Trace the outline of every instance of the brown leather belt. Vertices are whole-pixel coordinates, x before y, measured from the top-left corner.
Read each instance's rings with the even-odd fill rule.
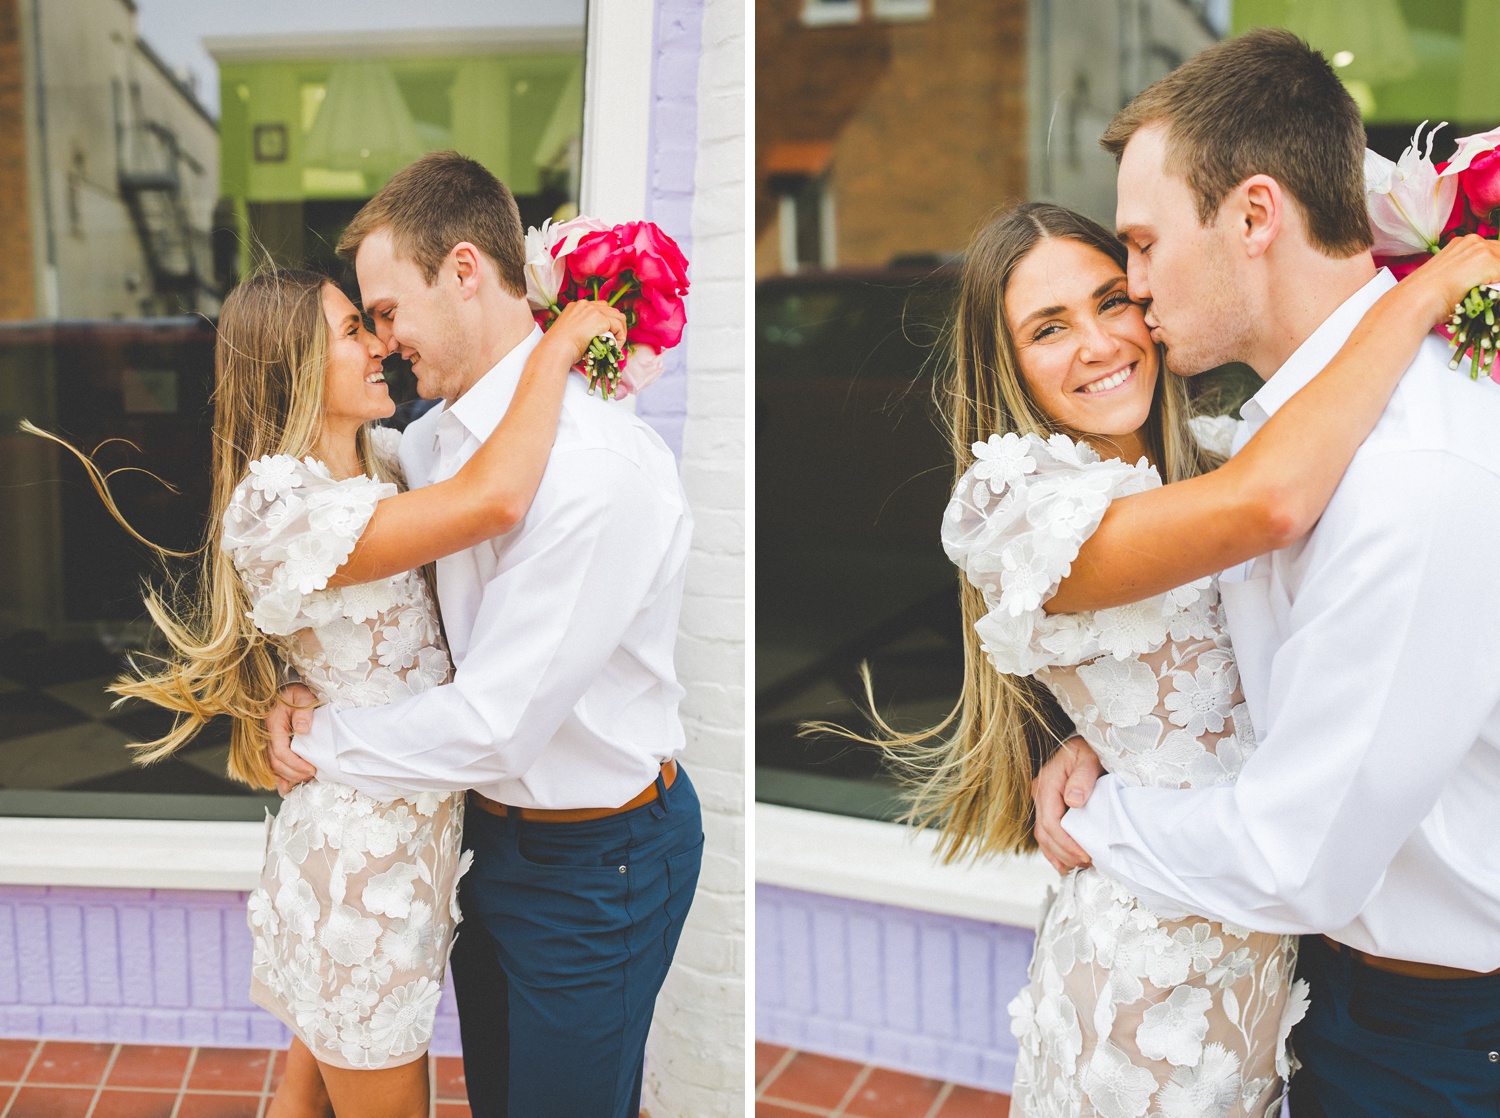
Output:
[[[653,781],[640,793],[619,807],[603,808],[549,809],[516,807],[494,801],[472,790],[468,792],[469,803],[490,814],[503,817],[516,813],[522,821],[550,823],[573,823],[593,821],[623,813],[648,804],[658,799],[657,783]],[[675,781],[679,767],[674,759],[661,765],[662,783],[669,789]]]
[[[1440,965],[1393,959],[1372,955],[1341,943],[1324,934],[1322,939],[1337,952],[1349,954],[1357,961],[1368,967],[1388,973],[1420,979],[1466,979],[1500,975],[1500,969],[1488,972],[1479,972]]]

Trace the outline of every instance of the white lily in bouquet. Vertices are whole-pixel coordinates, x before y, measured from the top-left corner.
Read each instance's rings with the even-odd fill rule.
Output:
[[[1422,135],[1425,120],[1417,129],[1410,144],[1395,163],[1367,148],[1364,165],[1366,194],[1377,265],[1389,267],[1398,279],[1404,278],[1456,237],[1473,234],[1494,238],[1500,202],[1500,129],[1459,139],[1453,160],[1435,163],[1430,156],[1437,127]],[[1471,360],[1470,374],[1477,379],[1482,370],[1500,382],[1500,329],[1497,325],[1496,305],[1500,300],[1500,285],[1485,285],[1471,289],[1441,332],[1450,338],[1453,355],[1450,366],[1456,369],[1466,356]]]

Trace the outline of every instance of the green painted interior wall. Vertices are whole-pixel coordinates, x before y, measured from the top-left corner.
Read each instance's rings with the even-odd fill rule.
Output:
[[[501,178],[524,205],[526,196],[554,196],[560,188],[576,201],[576,177],[567,173],[569,140],[575,152],[582,119],[582,55],[576,52],[344,60],[227,62],[221,64],[221,192],[233,205],[241,234],[253,230],[261,242],[277,238],[276,221],[295,223],[296,210],[277,204],[301,202],[305,230],[286,230],[292,245],[327,238],[326,225],[341,227],[356,206],[379,190],[394,172],[427,150],[455,149],[476,159]],[[284,135],[284,159],[256,159],[257,127],[274,130],[262,139],[262,155],[279,153],[266,143]]]
[[[1317,5],[1319,26],[1348,29],[1341,35],[1336,31],[1311,43],[1331,58],[1352,46],[1351,40],[1378,25],[1379,8],[1393,5],[1405,26],[1415,67],[1407,77],[1365,81],[1366,90],[1356,92],[1368,124],[1412,124],[1425,120],[1486,129],[1500,123],[1500,66],[1495,65],[1495,48],[1500,45],[1500,7],[1492,0],[1233,0],[1232,27],[1234,35],[1259,26],[1307,26],[1310,6]],[[1358,57],[1341,72],[1356,78],[1360,62]]]

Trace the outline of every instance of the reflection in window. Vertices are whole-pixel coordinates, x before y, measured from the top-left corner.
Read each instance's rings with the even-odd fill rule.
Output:
[[[45,135],[16,149],[44,164],[23,169],[43,190],[35,205],[0,212],[6,243],[39,247],[0,258],[0,640],[0,814],[259,819],[274,799],[232,783],[224,776],[229,727],[215,724],[178,755],[145,769],[134,765],[125,744],[162,736],[172,716],[140,703],[115,706],[105,687],[156,640],[140,601],[143,579],[160,586],[166,576],[151,554],[113,524],[72,458],[43,441],[16,432],[22,417],[97,452],[102,467],[147,469],[178,488],[170,491],[140,472],[113,478],[122,510],[147,538],[186,551],[202,542],[208,504],[214,321],[223,293],[260,259],[323,268],[355,290],[352,272],[332,251],[350,218],[402,165],[430,150],[455,149],[480,160],[512,188],[528,225],[577,212],[583,96],[583,24],[392,36],[350,34],[214,39],[208,46],[220,64],[220,117],[216,122],[187,82],[134,35],[74,4],[38,4],[38,68],[17,77],[48,94]],[[411,375],[392,369],[398,400],[412,393]],[[0,45],[16,46],[15,30],[0,27]],[[23,123],[0,112],[0,128]]]
[[[804,0],[802,12],[802,21],[809,26],[819,26],[855,23],[859,21],[861,14],[860,6],[861,0]]]

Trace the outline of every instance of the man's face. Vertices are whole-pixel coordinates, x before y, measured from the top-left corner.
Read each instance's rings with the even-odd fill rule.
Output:
[[[451,257],[445,261],[435,281],[429,286],[416,262],[396,252],[390,229],[380,228],[365,237],[358,250],[355,265],[364,309],[373,319],[377,335],[391,352],[398,352],[411,363],[420,396],[427,399],[455,398],[464,390],[466,372],[460,314],[463,302]]]
[[[1166,132],[1164,124],[1143,127],[1130,138],[1120,161],[1117,186],[1117,231],[1128,250],[1128,274],[1130,298],[1147,305],[1146,320],[1154,340],[1165,347],[1168,369],[1180,375],[1192,375],[1244,357],[1249,348],[1252,316],[1240,284],[1230,224],[1222,211],[1206,226],[1199,223],[1194,195],[1184,178],[1165,170]]]

